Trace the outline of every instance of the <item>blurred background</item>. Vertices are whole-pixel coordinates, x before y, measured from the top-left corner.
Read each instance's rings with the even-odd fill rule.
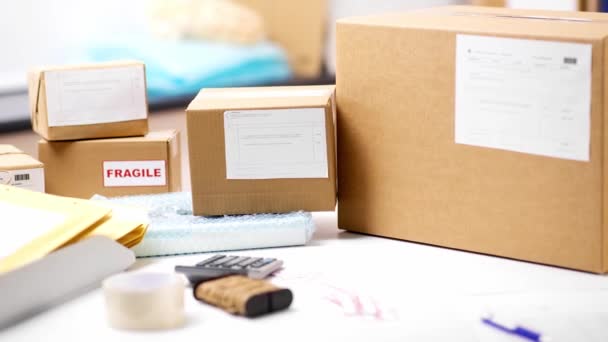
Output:
[[[149,99],[151,110],[173,107],[184,107],[202,87],[211,87],[310,84],[332,84],[335,78],[334,29],[336,20],[342,17],[444,5],[473,3],[479,5],[572,10],[602,10],[605,6],[601,0],[332,0],[108,0],[101,1],[57,0],[21,0],[5,4],[0,14],[0,40],[3,52],[0,56],[0,132],[29,128],[29,120],[26,77],[27,71],[38,66],[93,62],[120,59],[137,59],[146,62]]]

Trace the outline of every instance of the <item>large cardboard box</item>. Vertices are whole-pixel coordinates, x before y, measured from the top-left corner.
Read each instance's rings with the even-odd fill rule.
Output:
[[[211,215],[288,212],[300,210],[313,211],[334,211],[336,201],[336,179],[334,113],[334,86],[310,86],[304,87],[235,88],[229,89],[203,89],[187,108],[187,122],[194,215]]]
[[[28,73],[28,84],[31,119],[33,130],[48,141],[137,136],[145,135],[148,131],[148,113],[146,89],[145,67],[143,63],[131,61],[40,68]]]
[[[289,1],[261,0],[238,0],[238,2],[258,12],[264,19],[266,29],[270,39],[280,44],[286,50],[290,64],[296,76],[306,78],[314,78],[320,76],[322,69],[322,62],[328,6],[327,0]]]
[[[339,227],[349,230],[595,272],[606,272],[608,268],[608,183],[607,92],[608,15],[596,13],[558,12],[455,6],[406,13],[345,19],[338,23],[337,68],[339,196],[338,215]]]
[[[128,195],[176,192],[181,190],[181,164],[179,135],[176,130],[151,132],[142,137],[100,139],[63,142],[49,142],[41,139],[38,144],[39,159],[45,163],[47,193],[64,196],[86,198],[98,194],[110,197]]]
[[[44,173],[44,167],[42,163],[12,145],[4,145],[0,144],[0,184],[9,185],[35,191],[45,192]]]

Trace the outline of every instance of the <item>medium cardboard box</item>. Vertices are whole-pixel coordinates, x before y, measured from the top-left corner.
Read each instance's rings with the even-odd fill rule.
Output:
[[[112,197],[117,196],[171,192],[181,191],[181,167],[179,135],[176,130],[151,132],[142,137],[100,139],[63,142],[49,142],[41,139],[38,144],[39,159],[45,163],[47,193],[64,196],[83,198],[87,199],[96,194]]]
[[[334,211],[336,201],[336,176],[334,118],[334,86],[324,86],[212,89],[203,89],[187,108],[187,122],[194,215],[214,215],[287,212],[300,210],[313,211]]]
[[[51,141],[136,136],[142,136],[148,132],[145,66],[140,62],[124,61],[82,65],[42,68],[28,73],[28,84],[31,119],[34,131],[47,140]]]
[[[45,192],[44,173],[44,167],[42,163],[34,158],[26,154],[22,151],[11,145],[4,145],[0,144],[0,184],[15,186],[21,188],[41,192]]]
[[[322,69],[322,62],[328,6],[327,0],[289,1],[261,0],[238,0],[238,2],[256,11],[264,18],[265,26],[270,39],[279,43],[287,52],[290,64],[296,77],[313,78],[320,76]]]
[[[558,12],[457,6],[431,9],[407,13],[345,19],[338,23],[337,66],[339,197],[338,214],[339,227],[348,230],[595,272],[608,272],[608,184],[607,91],[608,15],[596,13]]]

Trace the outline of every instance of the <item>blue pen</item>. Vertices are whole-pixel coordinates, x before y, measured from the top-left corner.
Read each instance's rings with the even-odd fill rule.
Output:
[[[500,324],[496,322],[491,318],[482,318],[482,322],[487,325],[500,331],[529,340],[529,341],[540,342],[544,341],[541,334],[533,331],[527,328],[517,325],[514,327],[509,327],[505,325]]]

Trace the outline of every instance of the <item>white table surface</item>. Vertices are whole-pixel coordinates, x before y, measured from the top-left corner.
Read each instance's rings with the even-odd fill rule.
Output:
[[[327,341],[331,338],[353,341],[525,341],[490,329],[479,323],[482,314],[491,313],[502,320],[521,323],[541,332],[555,341],[608,341],[608,278],[603,276],[419,244],[355,234],[337,230],[335,213],[315,213],[317,230],[309,246],[236,252],[230,254],[276,257],[284,260],[286,266],[272,280],[277,284],[288,286],[294,293],[294,301],[289,310],[255,319],[236,317],[193,299],[190,288],[185,292],[187,323],[182,329],[154,332],[120,331],[109,328],[106,320],[103,293],[95,290],[34,317],[0,333],[0,341],[230,341],[234,340],[293,341]],[[210,255],[202,254],[176,257],[139,259],[134,267],[135,272],[171,272],[176,264],[194,264]]]

